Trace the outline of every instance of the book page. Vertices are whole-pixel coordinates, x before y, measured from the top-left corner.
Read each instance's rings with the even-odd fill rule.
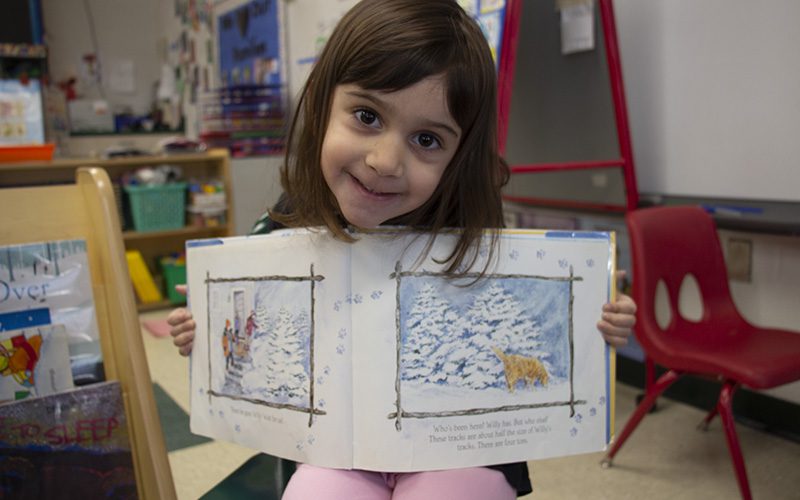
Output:
[[[285,230],[261,236],[196,241],[187,243],[187,271],[190,307],[198,325],[191,360],[191,430],[195,433],[233,442],[274,455],[301,462],[330,467],[350,467],[352,463],[351,349],[349,247],[324,233]]]
[[[353,306],[354,390],[354,467],[383,471],[416,471],[496,464],[603,450],[609,439],[609,419],[612,409],[609,387],[609,350],[596,327],[603,305],[609,299],[614,240],[608,233],[578,233],[505,231],[495,260],[482,279],[447,280],[439,262],[450,254],[454,237],[439,237],[431,253],[422,260],[418,259],[427,239],[369,234],[353,246],[353,291],[364,299]],[[489,256],[488,245],[481,247],[475,271],[480,271]]]

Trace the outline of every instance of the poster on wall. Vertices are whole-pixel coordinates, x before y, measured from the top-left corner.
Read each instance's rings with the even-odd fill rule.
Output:
[[[44,128],[41,83],[33,78],[24,84],[17,80],[6,80],[0,79],[0,145],[39,144],[44,144]]]
[[[218,18],[221,81],[224,86],[253,85],[282,85],[280,46],[280,31],[277,0],[254,0],[222,14]]]

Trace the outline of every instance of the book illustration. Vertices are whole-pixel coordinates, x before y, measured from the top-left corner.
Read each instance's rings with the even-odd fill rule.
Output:
[[[206,280],[209,300],[208,329],[208,341],[211,351],[208,362],[208,396],[243,400],[264,406],[308,413],[311,427],[314,415],[325,415],[324,411],[314,407],[314,294],[316,282],[323,280],[323,276],[315,275],[312,263],[309,276],[271,276],[236,278],[213,278],[209,275]]]
[[[136,498],[137,490],[129,437],[119,382],[108,382],[88,386],[51,395],[0,405],[0,495],[4,498],[62,498],[66,496],[78,498]]]
[[[507,387],[510,392],[514,392],[517,383],[521,381],[525,385],[533,385],[538,382],[541,386],[546,387],[549,379],[548,373],[545,367],[540,360],[534,357],[527,357],[516,354],[507,354],[503,352],[495,346],[491,346],[493,351],[503,363],[503,368]]]
[[[570,406],[569,417],[575,414],[575,405],[586,403],[574,399],[572,386],[573,320],[572,316],[573,282],[583,280],[569,267],[569,276],[549,276],[488,274],[466,292],[463,284],[455,282],[442,273],[404,271],[398,261],[391,276],[397,282],[397,359],[396,410],[387,417],[395,420],[397,431],[402,429],[402,418],[427,418],[484,414],[540,407]],[[477,392],[486,406],[476,407],[474,403]],[[512,252],[510,257],[515,260],[519,255]]]
[[[68,353],[66,332],[62,324],[10,331],[0,333],[0,402],[24,399],[31,396],[43,396],[73,388],[73,383]]]

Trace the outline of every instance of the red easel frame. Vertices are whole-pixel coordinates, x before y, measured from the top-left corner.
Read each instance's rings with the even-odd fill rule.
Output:
[[[621,158],[592,161],[511,165],[511,175],[553,171],[595,169],[613,167],[620,167],[623,171],[626,194],[625,205],[512,196],[504,195],[504,199],[517,202],[556,207],[622,212],[637,208],[639,201],[622,72],[612,0],[598,0],[615,117],[620,154]],[[498,77],[498,133],[500,154],[504,156],[506,147],[509,113],[512,94],[521,11],[523,0],[507,0]]]

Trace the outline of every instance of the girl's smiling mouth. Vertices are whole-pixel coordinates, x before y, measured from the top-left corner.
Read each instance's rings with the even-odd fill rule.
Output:
[[[352,174],[348,173],[354,184],[361,193],[367,196],[381,200],[385,200],[394,197],[398,195],[398,193],[382,192],[374,190],[367,186],[362,182],[358,178]]]

